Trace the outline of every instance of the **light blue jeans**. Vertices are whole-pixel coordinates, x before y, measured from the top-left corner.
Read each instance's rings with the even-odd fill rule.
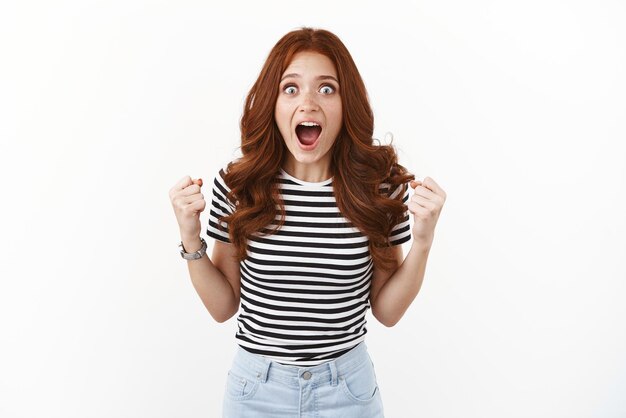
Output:
[[[249,352],[238,346],[235,356],[228,374],[222,406],[223,418],[358,418],[384,418],[382,401],[373,365],[364,340],[348,352],[334,360],[315,366],[303,367],[281,364],[259,355]]]

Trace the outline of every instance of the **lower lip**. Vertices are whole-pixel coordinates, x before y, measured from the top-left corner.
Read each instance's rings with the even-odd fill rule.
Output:
[[[315,141],[315,142],[309,145],[306,145],[301,142],[296,135],[296,140],[298,144],[301,149],[306,151],[310,151],[316,148],[318,144],[321,137],[321,131],[320,134],[318,137]]]

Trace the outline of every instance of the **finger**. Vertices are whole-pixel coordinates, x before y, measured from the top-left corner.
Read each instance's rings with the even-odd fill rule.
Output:
[[[430,177],[425,177],[423,184],[426,187],[431,190],[436,194],[440,196],[445,196],[445,192],[435,181],[435,180]]]
[[[410,183],[410,188],[411,186],[414,190],[417,186],[422,185],[422,184],[421,180],[411,180]]]
[[[203,182],[201,178],[194,180],[189,176],[185,176],[179,180],[171,190],[171,194],[178,194],[184,190],[191,185],[197,185],[200,187],[202,187]],[[183,195],[189,195],[189,190],[183,193]],[[195,189],[191,189],[196,193]]]
[[[409,183],[411,183],[411,187],[416,187],[419,185],[423,184],[424,178],[422,177],[414,177],[416,178]]]
[[[169,196],[172,201],[178,196],[185,187],[192,184],[192,180],[190,176],[185,176],[176,182],[176,183],[169,191]]]
[[[192,184],[193,183],[192,178],[188,175],[182,178],[177,182],[173,188],[173,190],[178,191],[179,191]]]
[[[424,198],[428,200],[432,200],[436,198],[436,194],[431,190],[429,189],[424,185],[420,185],[415,188],[413,196],[418,196]]]
[[[439,205],[436,201],[428,199],[418,195],[413,195],[409,201],[409,202],[414,203],[415,203],[425,210],[429,212],[431,212],[436,211]]]
[[[179,211],[183,213],[189,213],[194,212],[199,210],[203,210],[206,205],[206,201],[204,199],[200,198],[189,202],[185,202],[181,197],[174,206]]]
[[[421,217],[425,217],[429,214],[429,209],[420,204],[413,201],[408,201],[407,206],[408,210],[415,216],[419,215]]]
[[[204,210],[206,206],[206,201],[202,199],[200,199],[189,204],[188,208],[195,211],[200,212],[204,211]]]
[[[201,193],[197,193],[195,194],[182,197],[181,198],[182,202],[186,203],[187,204],[192,203],[198,200],[202,200],[204,199],[204,195]]]
[[[196,194],[200,194],[201,190],[200,186],[196,184],[191,184],[182,190],[177,193],[180,196],[190,196]]]

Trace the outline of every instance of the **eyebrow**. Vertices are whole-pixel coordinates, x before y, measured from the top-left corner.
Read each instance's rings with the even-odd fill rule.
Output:
[[[321,75],[316,78],[316,80],[322,80],[331,79],[338,83],[339,84],[338,80],[334,77],[329,75]],[[300,78],[301,76],[300,74],[294,73],[289,73],[291,74],[286,74],[283,78],[282,76],[281,82],[287,78]]]

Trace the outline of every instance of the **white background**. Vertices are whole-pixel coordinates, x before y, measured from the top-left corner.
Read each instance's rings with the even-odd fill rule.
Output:
[[[546,417],[626,417],[626,183],[626,80],[626,5],[620,1],[567,1],[293,2],[130,1],[4,2],[0,9],[0,172],[2,200],[0,264],[0,417],[45,417],[219,417],[226,374],[235,351],[236,318],[215,324],[195,292],[177,248],[180,236],[167,191],[185,174],[209,183],[221,165],[237,155],[242,104],[270,49],[283,34],[304,25],[329,29],[339,36],[350,50],[365,81],[376,117],[375,137],[392,131],[401,163],[418,176],[431,176],[447,193],[421,292],[396,327],[382,327],[369,312],[367,344],[374,361],[387,417],[454,418]],[[202,214],[204,237],[208,217]]]

